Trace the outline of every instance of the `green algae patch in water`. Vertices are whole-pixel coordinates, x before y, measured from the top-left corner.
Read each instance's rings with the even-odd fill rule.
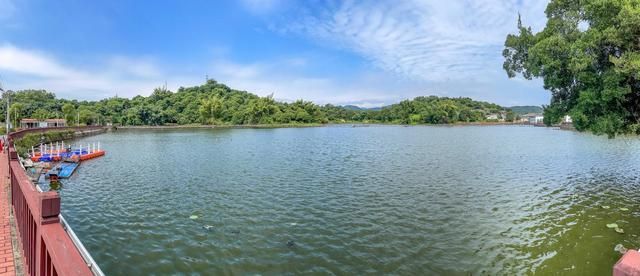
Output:
[[[615,228],[619,228],[618,227],[617,223],[608,223],[610,224],[606,224],[607,229],[608,228],[613,228],[611,229]]]

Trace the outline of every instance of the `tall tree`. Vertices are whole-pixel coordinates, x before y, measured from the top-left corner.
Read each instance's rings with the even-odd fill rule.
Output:
[[[70,103],[67,103],[62,106],[62,110],[61,110],[68,125],[72,125],[76,123],[76,110],[74,105]]]
[[[36,118],[34,119],[43,120],[48,119],[50,116],[50,112],[45,109],[41,108],[39,108],[33,112],[32,117]]]
[[[545,123],[550,124],[558,122],[563,115],[571,115],[576,128],[581,131],[588,130],[598,134],[606,134],[612,137],[619,134],[630,133],[640,134],[640,0],[551,0],[546,9],[547,23],[544,29],[537,33],[533,33],[531,27],[525,27],[518,17],[518,34],[511,34],[507,36],[503,53],[505,60],[503,67],[510,78],[520,74],[526,79],[543,78],[544,88],[550,91],[552,95],[550,105],[545,108]]]
[[[21,103],[15,103],[10,106],[9,111],[10,120],[12,121],[12,126],[16,127],[20,125],[20,121],[23,117],[24,113],[25,105]]]

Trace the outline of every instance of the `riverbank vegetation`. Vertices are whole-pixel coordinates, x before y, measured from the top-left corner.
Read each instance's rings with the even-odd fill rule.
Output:
[[[30,133],[25,135],[21,138],[15,140],[14,145],[19,155],[23,156],[27,156],[28,151],[30,150],[32,146],[37,146],[44,142],[44,144],[59,141],[67,140],[73,138],[75,132],[71,130],[67,131],[48,131],[44,133]]]
[[[318,105],[308,101],[300,100],[288,103],[274,100],[272,96],[260,97],[249,92],[236,90],[210,79],[203,85],[179,89],[175,92],[164,89],[155,89],[149,97],[137,96],[131,99],[116,97],[95,101],[83,101],[59,99],[52,93],[41,90],[30,90],[18,91],[12,95],[12,104],[10,108],[11,120],[17,126],[21,118],[45,119],[50,118],[65,118],[69,125],[86,125],[111,123],[115,125],[134,126],[191,125],[195,124],[212,125],[306,125],[332,123],[388,123],[411,124],[445,124],[461,122],[482,122],[500,119],[514,120],[515,116],[513,112],[498,105],[465,98],[451,98],[431,96],[420,97],[377,109],[359,109],[330,105]],[[0,106],[0,114],[4,114],[3,107]],[[495,116],[487,119],[490,114]]]
[[[577,130],[588,130],[598,134],[606,134],[612,137],[616,135],[629,133],[640,134],[640,2],[621,0],[597,0],[576,1],[552,0],[546,8],[547,22],[545,28],[535,34],[530,27],[524,26],[519,18],[517,23],[518,33],[507,36],[503,53],[505,58],[504,67],[509,77],[514,77],[518,74],[527,79],[542,78],[546,89],[552,93],[550,105],[544,110],[544,120],[547,125],[559,122],[562,116],[570,114]]]

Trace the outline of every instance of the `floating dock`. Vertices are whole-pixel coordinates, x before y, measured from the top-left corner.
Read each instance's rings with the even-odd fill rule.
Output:
[[[72,149],[73,148],[65,149],[64,142],[61,144],[40,145],[40,151],[36,151],[33,147],[30,159],[34,162],[54,162],[77,158],[82,161],[106,155],[106,151],[100,149],[100,143],[94,144],[89,144],[84,147],[81,144],[78,148]]]
[[[58,167],[58,177],[61,178],[69,178],[75,171],[79,165],[79,163],[71,162],[62,162]]]

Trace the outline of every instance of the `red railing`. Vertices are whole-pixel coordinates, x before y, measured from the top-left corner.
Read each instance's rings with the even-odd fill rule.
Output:
[[[21,251],[23,257],[24,271],[25,275],[53,275],[93,275],[89,266],[60,222],[59,216],[60,212],[60,198],[57,192],[40,192],[29,179],[19,161],[17,153],[10,142],[9,153],[9,173],[11,181],[11,198]],[[28,133],[45,131],[48,129],[27,129],[9,134],[10,139],[19,138]],[[76,128],[53,128],[57,130],[70,129]],[[91,130],[86,128],[82,130]]]

